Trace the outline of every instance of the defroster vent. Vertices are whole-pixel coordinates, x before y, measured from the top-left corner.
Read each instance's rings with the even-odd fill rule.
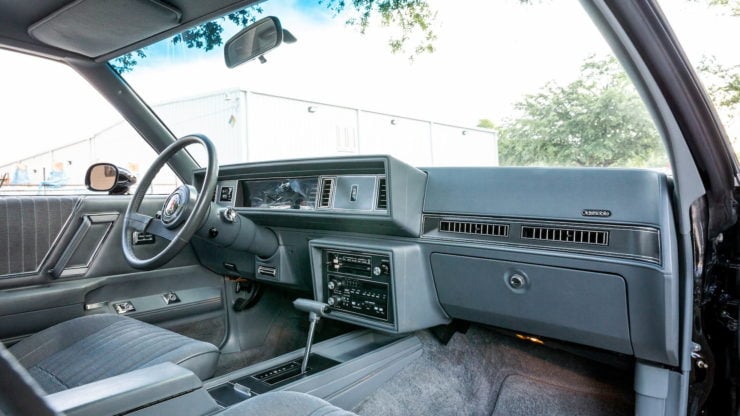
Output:
[[[604,245],[608,245],[609,241],[609,231],[568,228],[547,227],[537,226],[531,226],[523,225],[521,228],[521,238],[526,239],[563,242],[583,244]]]
[[[321,182],[321,190],[320,197],[318,201],[318,208],[330,208],[334,186],[335,181],[334,178],[323,178]]]
[[[484,235],[500,237],[508,237],[509,233],[509,225],[505,224],[501,224],[477,222],[450,220],[440,220],[439,227],[439,232],[479,235]]]
[[[387,209],[387,189],[386,178],[379,178],[378,183],[377,201],[376,205],[376,209],[383,210]]]

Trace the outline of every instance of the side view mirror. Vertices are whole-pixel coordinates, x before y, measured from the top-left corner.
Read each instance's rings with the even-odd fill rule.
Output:
[[[109,163],[98,163],[90,166],[87,171],[85,177],[85,184],[88,190],[94,191],[109,192],[110,195],[122,195],[127,193],[131,185],[136,184],[136,177],[132,173],[125,169],[121,168]]]
[[[292,43],[297,40],[292,34],[283,28],[278,18],[269,16],[248,26],[236,34],[225,43],[224,52],[225,61],[228,68],[232,68],[259,57],[261,62],[265,62],[263,55],[267,52],[277,47],[282,43]]]

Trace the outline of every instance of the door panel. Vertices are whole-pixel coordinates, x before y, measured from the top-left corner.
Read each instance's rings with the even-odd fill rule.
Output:
[[[0,276],[36,272],[63,228],[79,201],[78,197],[67,196],[59,197],[45,197],[22,196],[18,197],[0,197]]]
[[[12,263],[14,272],[0,277],[0,339],[10,343],[57,323],[82,315],[96,313],[116,313],[114,303],[129,301],[134,304],[136,310],[125,313],[139,319],[160,324],[224,317],[222,277],[200,266],[192,249],[188,246],[170,262],[157,270],[143,271],[131,268],[123,257],[121,244],[122,218],[131,197],[123,196],[85,196],[81,197],[48,197],[0,198],[0,228],[4,225],[3,218],[10,218],[23,212],[25,226],[11,225],[0,229],[0,242],[13,240],[0,260],[0,273]],[[167,242],[157,237],[154,244],[134,247],[138,257],[148,257],[159,251]],[[142,203],[141,212],[153,215],[160,208],[165,197],[148,197]],[[180,301],[167,303],[163,295],[175,291]],[[69,220],[64,223],[60,219],[65,213],[59,207],[69,208]],[[24,272],[19,271],[17,257],[23,257]],[[58,238],[50,236],[57,227]],[[33,241],[34,253],[29,252],[31,245]]]

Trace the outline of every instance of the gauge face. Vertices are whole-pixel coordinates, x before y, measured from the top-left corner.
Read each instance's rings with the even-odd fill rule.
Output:
[[[280,178],[264,180],[244,181],[245,199],[248,207],[255,208],[282,209],[292,209],[311,210],[315,209],[318,179],[317,177],[311,177],[307,178]]]

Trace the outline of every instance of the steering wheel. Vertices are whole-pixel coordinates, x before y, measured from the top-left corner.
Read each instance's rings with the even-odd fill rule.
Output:
[[[218,174],[218,165],[215,145],[204,135],[190,135],[181,138],[164,149],[150,167],[140,182],[126,210],[123,221],[122,244],[124,257],[132,267],[140,269],[154,269],[167,263],[185,247],[202,224],[210,209],[211,197],[215,192]],[[161,211],[161,217],[152,217],[138,212],[147,191],[157,173],[174,154],[190,144],[199,144],[205,147],[209,159],[202,188],[199,193],[195,188],[189,185],[181,185],[166,198]],[[151,258],[141,259],[135,254],[133,247],[133,233],[149,233],[169,241],[166,247]]]

